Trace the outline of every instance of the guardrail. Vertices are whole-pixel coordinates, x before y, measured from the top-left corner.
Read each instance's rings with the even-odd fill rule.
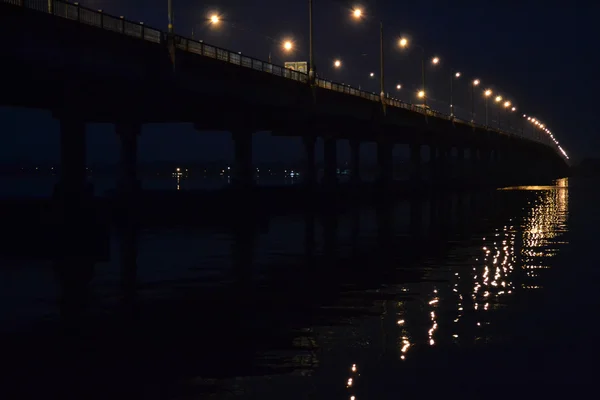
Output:
[[[143,22],[135,22],[106,14],[101,10],[95,10],[82,6],[78,3],[64,0],[0,0],[7,3],[46,13],[85,24],[157,44],[166,43],[168,34],[160,30],[146,26]],[[219,60],[303,83],[308,83],[308,75],[304,73],[280,66],[204,43],[200,41],[184,37],[176,34],[174,38],[176,48],[184,51]],[[437,118],[448,120],[475,128],[483,129],[505,135],[513,135],[546,144],[542,139],[525,137],[522,132],[501,130],[473,122],[464,120],[436,111],[431,108],[404,102],[387,96],[382,99],[379,95],[354,88],[348,85],[317,78],[316,85],[321,88],[360,97],[375,102],[383,102],[388,106],[405,109],[410,111]]]

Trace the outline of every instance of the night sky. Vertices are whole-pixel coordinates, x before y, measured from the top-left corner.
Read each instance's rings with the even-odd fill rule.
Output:
[[[405,35],[425,48],[427,56],[440,56],[441,64],[427,73],[429,96],[444,104],[448,103],[451,68],[459,70],[465,79],[455,82],[455,106],[470,109],[468,81],[478,77],[482,82],[480,92],[488,87],[511,100],[522,114],[532,115],[546,123],[572,158],[600,157],[600,143],[595,122],[600,81],[595,74],[600,68],[600,63],[594,39],[598,37],[596,20],[600,7],[597,2],[493,1],[376,1],[314,0],[315,26],[315,59],[319,76],[378,92],[378,78],[369,78],[369,72],[379,73],[379,20],[384,22],[386,59],[386,90],[406,101],[418,102],[415,95],[420,86],[420,52],[415,48],[401,51],[396,45],[398,37]],[[195,28],[197,39],[265,60],[271,51],[274,63],[308,59],[308,0],[234,0],[208,1],[174,0],[176,33],[189,36]],[[165,160],[189,161],[231,159],[230,135],[223,133],[198,133],[188,124],[145,125],[140,140],[140,157],[142,161]],[[4,132],[0,155],[2,161],[52,161],[58,159],[58,123],[46,112],[0,108],[0,123]],[[165,30],[167,23],[167,0],[81,0],[81,4]],[[297,140],[258,134],[255,143],[255,160],[300,159],[302,149]],[[91,162],[114,162],[117,158],[117,138],[109,125],[91,125],[88,130],[88,155]],[[295,46],[295,53],[287,56],[270,37],[276,40],[293,39]],[[226,21],[214,30],[204,20],[214,11],[222,15]],[[351,18],[350,10],[360,4],[368,18],[359,24]],[[343,61],[343,68],[334,71],[332,64],[337,57]],[[342,159],[347,153],[343,144],[339,149]],[[476,105],[478,113],[483,111],[483,100]],[[404,86],[399,93],[395,89],[398,82]],[[448,112],[447,106],[435,106],[442,111]]]

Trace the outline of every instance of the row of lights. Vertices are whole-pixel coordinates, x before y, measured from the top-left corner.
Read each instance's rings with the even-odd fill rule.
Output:
[[[541,129],[551,138],[558,147],[561,152],[567,159],[569,158],[558,142],[547,127],[534,118],[528,117],[528,120]],[[501,103],[503,98],[500,94],[495,97],[495,103],[502,104],[507,111],[516,111],[517,109],[508,99]],[[286,52],[291,52],[294,48],[294,44],[292,40],[287,39],[281,43],[282,49]],[[354,8],[351,13],[355,19],[361,19],[364,15],[362,8]],[[214,25],[218,25],[222,20],[218,14],[212,14],[209,18],[209,22]],[[409,45],[409,40],[402,36],[398,41],[399,48],[407,48]],[[486,127],[487,125],[487,100],[493,93],[491,89],[486,89],[483,93],[486,100]],[[427,96],[425,86],[416,93],[418,98],[426,100]],[[440,59],[437,55],[431,58],[431,63],[433,66],[440,64]],[[336,59],[333,64],[334,68],[338,69],[342,67],[342,60]],[[474,79],[471,83],[472,90],[482,82],[478,79]],[[453,76],[458,79],[463,75],[458,71],[453,73]],[[401,84],[397,84],[395,89],[399,90],[402,88]],[[453,116],[453,105],[450,103],[451,111],[451,116]],[[372,71],[370,77],[376,76]],[[523,115],[524,119],[527,116]],[[472,113],[474,118],[474,111]]]

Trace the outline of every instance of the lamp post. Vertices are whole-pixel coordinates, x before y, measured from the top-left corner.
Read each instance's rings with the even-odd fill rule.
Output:
[[[499,130],[500,128],[500,111],[498,111],[498,115],[497,126]],[[500,103],[498,102],[502,101],[502,96],[496,96],[495,101],[496,103]]]
[[[472,115],[471,122],[474,123],[474,93],[475,87],[479,85],[480,82],[479,79],[476,79],[472,81],[471,100],[471,107]]]
[[[385,99],[384,84],[384,55],[383,28],[383,24],[381,20],[380,22],[380,95],[381,101],[383,104]]]
[[[383,23],[381,20],[379,23],[380,30],[379,28],[380,34],[380,99],[383,104],[385,100],[385,84],[384,61],[384,36]],[[358,20],[363,18],[363,12],[361,8],[356,8],[352,10],[352,17]]]
[[[454,108],[453,101],[453,82],[456,77],[458,79],[461,75],[461,73],[457,71],[458,72],[454,72],[452,69],[451,71],[450,86],[450,117],[454,117],[454,111],[453,113]]]
[[[173,13],[172,0],[168,0],[168,32],[171,36],[173,34],[174,30],[173,23],[174,17]]]
[[[488,100],[491,95],[492,95],[492,91],[489,89],[488,89],[484,92],[485,98],[485,121],[486,129],[489,125],[488,124]]]
[[[315,82],[315,68],[314,64],[313,41],[313,0],[308,0],[309,4],[309,84],[314,86]]]
[[[510,106],[511,106],[511,102],[509,101],[505,101],[504,106],[505,112],[507,113]],[[508,132],[508,125],[506,129]],[[506,119],[508,120],[508,116]]]
[[[417,44],[413,45],[421,50],[421,65],[422,85],[422,89],[419,93],[418,97],[423,99],[424,105],[427,106],[427,94],[426,87],[425,64],[425,52],[423,47]],[[408,47],[408,39],[404,38],[400,38],[399,42],[399,46],[403,48]],[[440,61],[438,57],[433,57],[432,62],[435,66]]]
[[[516,107],[513,106],[510,111],[513,112],[517,111],[516,110]],[[512,128],[515,133],[518,131],[514,128]],[[511,128],[510,123],[509,121],[509,130]],[[508,120],[510,121],[512,120]]]

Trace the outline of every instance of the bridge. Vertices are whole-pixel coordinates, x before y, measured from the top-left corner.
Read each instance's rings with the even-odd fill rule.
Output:
[[[85,124],[96,122],[114,123],[121,142],[122,177],[121,188],[132,193],[137,186],[136,167],[137,139],[143,123],[192,122],[198,130],[231,132],[235,151],[234,181],[241,186],[252,186],[254,174],[252,163],[252,134],[257,131],[271,131],[273,135],[302,137],[306,152],[305,184],[316,185],[315,140],[323,138],[325,163],[323,184],[329,188],[337,185],[336,144],[341,140],[348,140],[351,148],[352,171],[358,171],[360,163],[359,150],[361,143],[376,142],[379,173],[377,181],[383,189],[389,188],[394,181],[392,149],[398,145],[410,146],[411,182],[419,186],[423,181],[421,147],[428,146],[430,165],[434,165],[431,181],[476,184],[512,180],[517,176],[523,179],[555,178],[567,174],[568,163],[548,135],[541,135],[534,126],[517,130],[502,130],[456,118],[422,106],[406,103],[384,94],[378,95],[317,77],[313,80],[306,74],[125,19],[62,0],[1,0],[0,5],[0,32],[3,39],[3,71],[6,78],[0,96],[0,106],[21,107],[48,110],[61,122],[61,193],[84,193],[85,171]],[[361,177],[353,173],[352,180],[358,184]]]

